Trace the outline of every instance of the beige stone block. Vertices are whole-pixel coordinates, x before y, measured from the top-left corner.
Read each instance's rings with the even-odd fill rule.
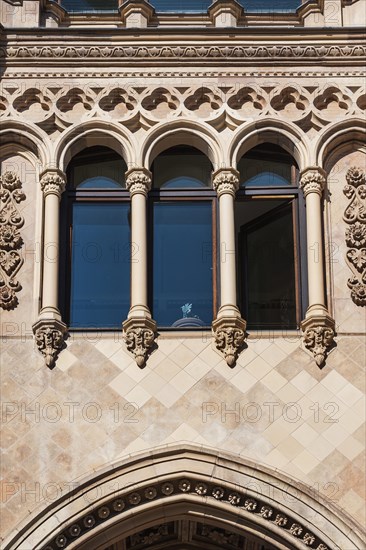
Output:
[[[336,447],[342,443],[348,436],[349,435],[346,430],[341,427],[338,423],[332,425],[323,432],[323,437],[330,442],[333,446],[334,447]]]
[[[57,361],[57,368],[63,372],[66,372],[78,359],[70,352],[66,349],[61,352]]]
[[[225,362],[220,354],[214,350],[213,350],[211,345],[207,347],[199,354],[200,359],[201,359],[206,362],[213,367],[215,367],[220,362],[225,363],[225,364],[227,368],[226,362]]]
[[[208,347],[211,347],[212,338],[211,335],[207,336],[202,334],[201,338],[188,338],[184,339],[182,343],[195,354],[199,354],[205,349]]]
[[[102,338],[95,346],[97,350],[108,358],[110,358],[119,351],[122,350],[122,345],[120,341],[116,341],[115,339],[111,338]]]
[[[305,450],[296,457],[293,459],[292,463],[299,469],[304,473],[307,475],[319,464],[319,460],[305,449]]]
[[[351,435],[361,426],[364,425],[364,418],[356,414],[352,409],[348,409],[344,414],[339,417],[339,423],[346,432]]]
[[[359,510],[360,508],[365,506],[364,500],[351,488],[347,493],[340,498],[339,503],[340,506],[345,509],[351,514]]]
[[[170,380],[169,384],[175,388],[182,393],[189,391],[196,382],[196,380],[190,375],[185,371],[181,371],[174,377]]]
[[[273,468],[278,468],[284,470],[289,461],[289,459],[285,456],[276,448],[275,448],[266,456],[264,462]]]
[[[312,443],[308,448],[308,451],[320,461],[322,461],[331,454],[335,447],[335,445],[327,440],[320,434]]]
[[[246,365],[246,371],[258,380],[260,380],[272,370],[272,366],[260,356],[255,355],[254,359]]]
[[[261,379],[261,383],[268,387],[272,392],[276,392],[281,388],[287,383],[287,381],[284,377],[274,370],[270,371],[265,377]]]
[[[123,372],[127,375],[137,383],[140,383],[143,379],[147,377],[151,370],[150,366],[147,366],[143,369],[138,368],[135,362],[134,360]]]
[[[166,381],[170,381],[176,374],[180,372],[180,367],[168,357],[166,357],[157,365],[153,368],[153,372],[157,373],[158,375]]]
[[[273,445],[276,446],[287,437],[288,437],[289,433],[293,432],[297,427],[291,423],[285,422],[283,418],[280,419],[273,423],[263,432],[263,436]]]
[[[345,378],[335,371],[333,369],[321,382],[321,384],[325,386],[328,390],[335,394],[337,394],[348,382]]]
[[[182,368],[183,368],[187,365],[195,358],[195,354],[183,344],[181,344],[171,355],[170,357],[176,364]]]
[[[284,456],[289,460],[291,460],[300,454],[304,449],[304,445],[300,442],[294,439],[291,435],[280,442],[276,449]]]
[[[293,337],[281,338],[276,339],[275,342],[276,346],[280,348],[286,355],[289,355],[293,353],[296,349],[300,347],[302,341],[301,336],[297,335]]]
[[[166,384],[155,396],[165,407],[169,408],[180,399],[181,395],[182,397],[182,392],[179,391],[174,387],[169,384]]]
[[[194,360],[185,367],[184,371],[191,376],[197,381],[202,379],[212,368],[212,367],[198,357],[197,356]]]
[[[142,386],[135,386],[125,397],[128,402],[135,404],[139,407],[141,407],[151,398],[151,394],[145,390]]]
[[[337,446],[337,450],[343,454],[347,458],[351,461],[353,461],[355,457],[359,455],[364,449],[364,445],[351,436],[346,439],[339,445]]]
[[[124,372],[123,372],[115,378],[109,385],[112,389],[122,396],[126,396],[136,385],[136,381],[132,379]]]
[[[300,391],[304,394],[306,394],[311,391],[313,387],[317,384],[317,380],[314,379],[309,373],[305,371],[302,371],[294,377],[291,381],[292,384]]]
[[[272,343],[269,347],[262,351],[261,355],[259,355],[273,367],[277,366],[277,365],[287,357],[287,353],[284,352],[281,348],[275,344],[277,343]]]
[[[121,346],[119,346],[119,349],[114,353],[110,356],[110,361],[114,363],[120,370],[124,370],[128,368],[131,364],[135,364],[133,357],[128,354],[123,350]],[[103,351],[100,352],[103,353]]]
[[[182,339],[172,338],[167,338],[159,337],[157,340],[157,344],[160,351],[161,352],[167,356],[168,356],[176,350],[176,349],[183,341]]]
[[[248,347],[250,347],[254,353],[258,355],[262,355],[262,354],[272,343],[269,339],[261,338],[256,339],[254,338],[249,338],[247,341]]]
[[[189,441],[187,442],[194,441],[200,437],[199,433],[194,429],[192,427],[185,423],[183,423],[171,434],[171,438],[175,441]]]
[[[292,434],[292,437],[301,442],[304,447],[308,448],[312,443],[318,436],[318,432],[317,432],[310,426],[306,423],[304,423],[296,429]]]
[[[286,385],[279,389],[276,393],[276,394],[283,402],[288,404],[290,403],[294,403],[298,404],[298,401],[302,398],[303,394],[296,387],[291,384],[293,383],[287,383]]]
[[[362,392],[349,383],[347,383],[337,395],[340,399],[350,406],[352,406],[357,403],[357,401],[361,399],[363,397]]]
[[[146,389],[146,391],[152,395],[155,395],[159,390],[165,386],[166,382],[165,380],[154,371],[151,371],[141,382],[141,386]]]

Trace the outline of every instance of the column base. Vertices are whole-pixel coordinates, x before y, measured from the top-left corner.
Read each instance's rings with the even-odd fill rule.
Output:
[[[123,324],[123,331],[124,337],[128,351],[133,355],[137,364],[141,369],[145,366],[148,355],[151,351],[155,341],[157,327],[155,321],[151,319],[151,315],[148,309],[147,309],[149,317],[140,315],[139,317],[129,315],[127,320]]]
[[[326,358],[329,351],[335,344],[334,340],[335,332],[335,322],[324,307],[325,313],[321,314],[314,314],[314,310],[320,306],[313,306],[308,309],[305,320],[301,324],[301,328],[303,332],[303,341],[306,348],[312,353],[319,368],[324,368]]]
[[[67,326],[61,320],[55,319],[44,319],[40,318],[32,327],[37,347],[44,357],[46,366],[51,369],[53,369],[56,363],[57,358],[64,345],[65,337],[67,330]]]
[[[243,347],[246,331],[246,321],[241,318],[240,313],[237,307],[228,305],[220,308],[217,318],[212,324],[213,335],[216,347],[224,357],[229,367],[234,367],[238,356]]]

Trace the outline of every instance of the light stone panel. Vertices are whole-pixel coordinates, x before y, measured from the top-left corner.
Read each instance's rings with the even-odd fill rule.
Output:
[[[365,416],[364,388],[365,338],[360,336],[339,337],[337,348],[329,354],[327,367],[320,371],[308,353],[301,348],[301,340],[291,342],[292,350],[274,367],[264,357],[266,350],[283,351],[288,342],[280,337],[253,342],[241,357],[251,350],[249,364],[230,369],[204,338],[158,338],[159,350],[153,353],[145,369],[138,369],[116,336],[89,339],[73,336],[67,342],[67,349],[60,357],[60,366],[51,371],[45,368],[32,340],[6,340],[3,344],[2,374],[4,423],[2,473],[6,481],[3,487],[3,532],[8,533],[33,510],[43,507],[85,476],[135,452],[171,443],[185,444],[192,443],[226,451],[282,471],[302,482],[348,511],[361,523],[364,517],[364,484],[363,475]],[[177,364],[177,351],[181,348],[187,349],[186,360]]]

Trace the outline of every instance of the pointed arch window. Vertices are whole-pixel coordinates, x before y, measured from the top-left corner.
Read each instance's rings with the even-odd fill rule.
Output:
[[[214,290],[216,283],[216,194],[210,186],[212,166],[208,158],[195,148],[184,146],[177,146],[164,151],[154,161],[152,167],[153,187],[149,194],[150,252],[150,306],[153,317],[160,328],[173,329],[195,329],[210,326],[214,317],[216,308],[216,294]]]
[[[62,212],[62,228],[65,261],[61,267],[61,280],[65,281],[61,302],[64,306],[64,317],[71,329],[120,329],[122,321],[127,318],[130,300],[130,203],[129,194],[125,186],[124,175],[127,169],[125,162],[118,154],[106,147],[90,147],[77,154],[69,165],[67,173],[67,189],[63,197]]]

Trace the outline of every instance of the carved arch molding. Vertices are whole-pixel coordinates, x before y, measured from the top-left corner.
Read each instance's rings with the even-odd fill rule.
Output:
[[[309,488],[281,474],[227,454],[190,446],[169,446],[128,458],[80,484],[74,484],[68,492],[17,530],[17,534],[4,543],[3,550],[55,550],[62,548],[85,550],[121,550],[147,548],[216,548],[250,550],[296,549],[337,550],[360,550],[364,548],[362,528],[345,514]]]

